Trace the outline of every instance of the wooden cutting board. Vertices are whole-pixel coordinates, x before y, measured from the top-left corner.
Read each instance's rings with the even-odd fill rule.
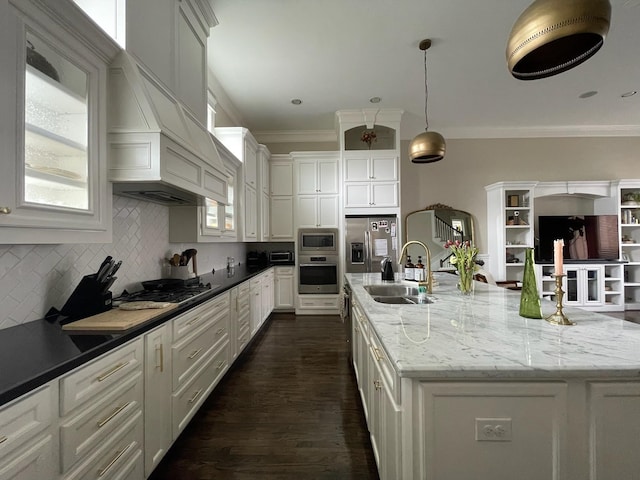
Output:
[[[168,307],[160,309],[153,309],[126,311],[115,308],[109,311],[69,323],[62,326],[63,330],[75,332],[82,332],[121,333],[129,329],[140,325],[168,312],[179,305],[171,303]]]

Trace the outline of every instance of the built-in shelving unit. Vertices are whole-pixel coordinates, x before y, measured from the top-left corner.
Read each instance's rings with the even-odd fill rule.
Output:
[[[624,267],[624,292],[626,309],[640,309],[640,181],[623,180],[619,184],[619,232],[621,259],[627,262]]]

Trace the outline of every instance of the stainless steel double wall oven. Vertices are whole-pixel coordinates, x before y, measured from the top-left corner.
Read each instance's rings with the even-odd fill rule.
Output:
[[[337,229],[319,229],[299,229],[298,234],[297,254],[299,267],[298,278],[298,294],[338,294],[338,278],[339,258],[338,250],[339,234]]]

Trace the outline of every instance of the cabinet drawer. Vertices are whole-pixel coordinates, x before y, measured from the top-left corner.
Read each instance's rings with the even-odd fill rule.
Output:
[[[65,480],[108,480],[122,478],[122,473],[130,468],[131,459],[142,454],[143,427],[142,412],[138,411],[133,416],[111,436],[88,458],[83,462],[70,474],[64,477]],[[144,477],[136,477],[139,479]]]
[[[51,435],[47,436],[32,444],[28,444],[17,452],[15,456],[7,458],[3,453],[0,462],[0,479],[5,480],[42,480],[55,478],[53,454],[53,439]]]
[[[172,346],[172,354],[173,390],[176,390],[208,359],[215,343],[214,324],[207,324],[191,336]]]
[[[237,326],[238,330],[241,330],[249,326],[250,322],[250,312],[248,307],[247,305],[247,309],[237,318]]]
[[[337,296],[333,295],[319,296],[299,295],[299,306],[302,308],[321,308],[325,309],[329,308],[333,309],[337,309]]]
[[[250,287],[250,282],[244,282],[238,286],[238,297],[244,297],[249,295]]]
[[[206,322],[217,315],[220,311],[229,310],[229,292],[226,292],[178,317],[173,320],[173,338],[175,342],[194,331]]]
[[[293,276],[294,274],[294,267],[276,267],[276,276]]]
[[[259,275],[259,276],[251,280],[250,281],[250,288],[252,291],[258,289],[256,290],[260,290],[261,289],[262,275]]]
[[[53,389],[49,384],[37,391],[22,397],[0,411],[0,459],[6,458],[9,454],[47,428],[52,422],[53,413],[52,411]]]
[[[174,440],[179,435],[210,392],[213,387],[226,371],[229,363],[228,358],[229,353],[228,342],[211,357],[211,358],[181,389],[172,395],[172,408],[173,434]]]
[[[60,416],[66,415],[75,408],[91,399],[96,397],[101,393],[112,388],[135,371],[142,372],[143,346],[142,339],[140,338],[112,352],[103,356],[89,364],[81,367],[72,373],[60,379]]]
[[[247,326],[240,331],[237,339],[238,353],[240,353],[247,345],[251,337],[250,334],[250,329],[247,323]]]
[[[63,423],[60,428],[61,466],[62,472],[66,472],[77,462],[94,450],[132,415],[136,412],[141,410],[143,398],[143,380],[141,374],[135,374],[120,385],[104,399],[97,403],[92,403],[90,407]]]

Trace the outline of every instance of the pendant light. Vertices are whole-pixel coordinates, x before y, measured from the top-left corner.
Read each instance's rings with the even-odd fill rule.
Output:
[[[431,45],[431,39],[425,39],[420,42],[419,47],[424,53],[425,91],[425,117],[426,125],[425,132],[418,135],[412,140],[409,146],[409,157],[413,163],[432,163],[443,159],[445,154],[446,144],[442,135],[436,132],[428,132],[429,125],[427,112],[428,92],[427,74],[426,51]]]
[[[523,80],[539,79],[559,74],[584,62],[596,53],[602,46],[610,25],[611,6],[608,0],[535,0],[520,16],[514,24],[507,44],[506,55],[509,70],[515,78]]]

